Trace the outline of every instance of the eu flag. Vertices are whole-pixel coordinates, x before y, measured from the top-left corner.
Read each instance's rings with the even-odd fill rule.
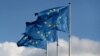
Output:
[[[45,29],[37,26],[37,24],[30,22],[26,22],[26,30],[24,34],[24,36],[21,40],[17,42],[17,45],[20,46],[33,47],[31,46],[38,48],[46,49],[47,42],[46,41],[52,42],[57,41],[57,34],[56,30]]]
[[[52,42],[54,42],[58,40],[57,31],[62,31],[67,32],[65,31],[69,32],[67,31],[69,27],[68,26],[68,10],[69,6],[61,6],[63,7],[50,8],[52,9],[45,10],[38,13],[35,13],[36,17],[37,15],[37,20],[32,22],[26,22],[26,30],[24,34],[25,36],[19,41],[17,43],[18,46],[33,46],[39,48],[45,49],[46,47],[47,41]]]
[[[65,6],[67,7],[64,6],[62,7],[58,7],[46,10],[42,11],[38,13],[36,13],[34,14],[38,17],[36,21],[39,23],[37,24],[42,26],[40,27],[45,27],[47,29],[54,29],[60,31],[65,31],[63,32],[68,31],[65,29],[68,29],[68,24],[67,26],[68,22],[68,18],[69,14],[68,16],[69,6]]]
[[[48,29],[47,26],[42,25],[42,27],[40,27],[35,23],[30,22],[26,22],[26,32],[25,33],[26,35],[31,37],[35,39],[46,39],[48,41],[53,42],[57,40],[57,31],[56,30]]]
[[[33,39],[32,37],[28,36],[23,35],[25,36],[20,40],[17,42],[17,44],[20,48],[20,46],[30,47],[34,47],[43,49],[47,49],[46,48],[47,43],[45,39],[40,40],[42,39]]]

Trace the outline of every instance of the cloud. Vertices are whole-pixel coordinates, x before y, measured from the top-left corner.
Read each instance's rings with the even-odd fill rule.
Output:
[[[100,47],[100,42],[95,41],[87,39],[80,39],[77,37],[73,36],[71,39],[71,50],[72,56],[100,56],[100,49],[99,51]]]
[[[100,49],[99,51],[100,47],[100,42],[95,41],[87,39],[81,39],[77,38],[79,37],[73,36],[71,38],[71,56],[99,56],[100,54]],[[0,43],[0,56],[45,56],[45,53],[46,51],[42,49],[34,48],[35,47],[31,48],[21,47],[17,47],[16,43],[12,42],[3,42],[5,43]],[[68,41],[63,41],[65,40],[61,39],[59,41],[59,56],[68,56]],[[54,42],[56,43],[52,43],[48,44],[48,56],[57,56],[57,53],[56,55],[57,52],[56,53],[57,50],[56,46],[57,48],[56,44],[58,43]]]

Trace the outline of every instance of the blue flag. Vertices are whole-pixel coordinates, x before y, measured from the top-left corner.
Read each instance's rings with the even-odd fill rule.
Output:
[[[38,17],[36,21],[32,22],[26,22],[26,30],[24,34],[26,34],[24,35],[28,37],[24,37],[19,41],[18,41],[17,45],[20,46],[31,46],[29,47],[33,46],[39,48],[46,49],[46,47],[47,41],[52,42],[54,42],[58,40],[57,31],[64,31],[64,32],[70,29],[67,28],[69,28],[68,25],[69,21],[68,23],[68,17],[67,19],[68,15],[68,10],[69,6],[65,7],[59,7],[53,8],[46,10],[43,11],[35,14],[36,16],[37,14],[37,18]]]
[[[26,22],[26,30],[24,34],[24,36],[21,40],[17,42],[17,45],[20,46],[33,47],[31,46],[38,48],[46,49],[47,42],[46,41],[52,42],[57,41],[57,37],[56,30],[52,30],[43,28],[37,26],[37,24],[30,22]]]
[[[37,24],[31,22],[27,22],[26,25],[26,32],[25,33],[26,35],[31,37],[35,39],[46,39],[48,41],[53,42],[57,40],[57,31],[56,30],[52,30],[45,27],[47,26],[39,27],[38,28]]]
[[[34,47],[44,49],[46,49],[46,45],[47,43],[45,39],[41,40],[42,39],[33,39],[32,37],[28,36],[24,36],[22,39],[17,42],[17,44],[20,48],[20,46],[30,47]]]
[[[36,13],[37,17],[38,17],[36,21],[39,23],[37,24],[42,26],[40,27],[44,27],[44,26],[48,29],[54,29],[60,31],[65,31],[63,32],[68,31],[65,29],[68,29],[68,24],[67,26],[68,22],[68,18],[69,14],[68,16],[69,6],[65,6],[67,7],[58,7],[46,10],[42,11],[43,12]]]

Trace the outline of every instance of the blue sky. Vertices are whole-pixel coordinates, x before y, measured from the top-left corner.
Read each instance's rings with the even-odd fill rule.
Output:
[[[0,0],[0,42],[8,41],[12,41],[16,42],[21,38],[21,34],[25,31],[25,22],[27,21],[31,21],[35,19],[34,14],[36,12],[37,12],[50,8],[59,6],[63,6],[67,5],[68,1],[69,0],[8,0],[10,1],[6,0]],[[72,21],[71,20],[72,24],[72,34],[76,36],[78,36],[82,38],[86,38],[91,39],[97,41],[99,41],[100,40],[99,36],[100,38],[100,24],[99,26],[100,22],[99,23],[100,19],[100,5],[99,7],[100,3],[100,0],[73,0],[71,1],[72,3],[72,9],[71,7],[72,11],[71,10],[72,17],[71,15]]]

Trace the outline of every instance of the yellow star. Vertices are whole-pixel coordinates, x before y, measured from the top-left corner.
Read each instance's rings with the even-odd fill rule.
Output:
[[[60,16],[57,18],[61,19],[63,17]]]
[[[50,15],[50,12],[48,12],[47,15]]]
[[[56,11],[56,9],[53,9],[53,11]]]
[[[37,44],[38,44],[38,41],[34,42]]]
[[[45,35],[41,34],[41,38],[42,37]]]
[[[24,40],[28,38],[26,37],[24,37]]]
[[[38,34],[40,34],[40,31],[37,31]]]
[[[51,33],[49,30],[48,34],[50,35]]]
[[[48,27],[51,27],[51,24],[49,24]]]
[[[46,24],[47,24],[47,21],[43,22]]]
[[[51,13],[52,11],[53,10],[48,11]]]

